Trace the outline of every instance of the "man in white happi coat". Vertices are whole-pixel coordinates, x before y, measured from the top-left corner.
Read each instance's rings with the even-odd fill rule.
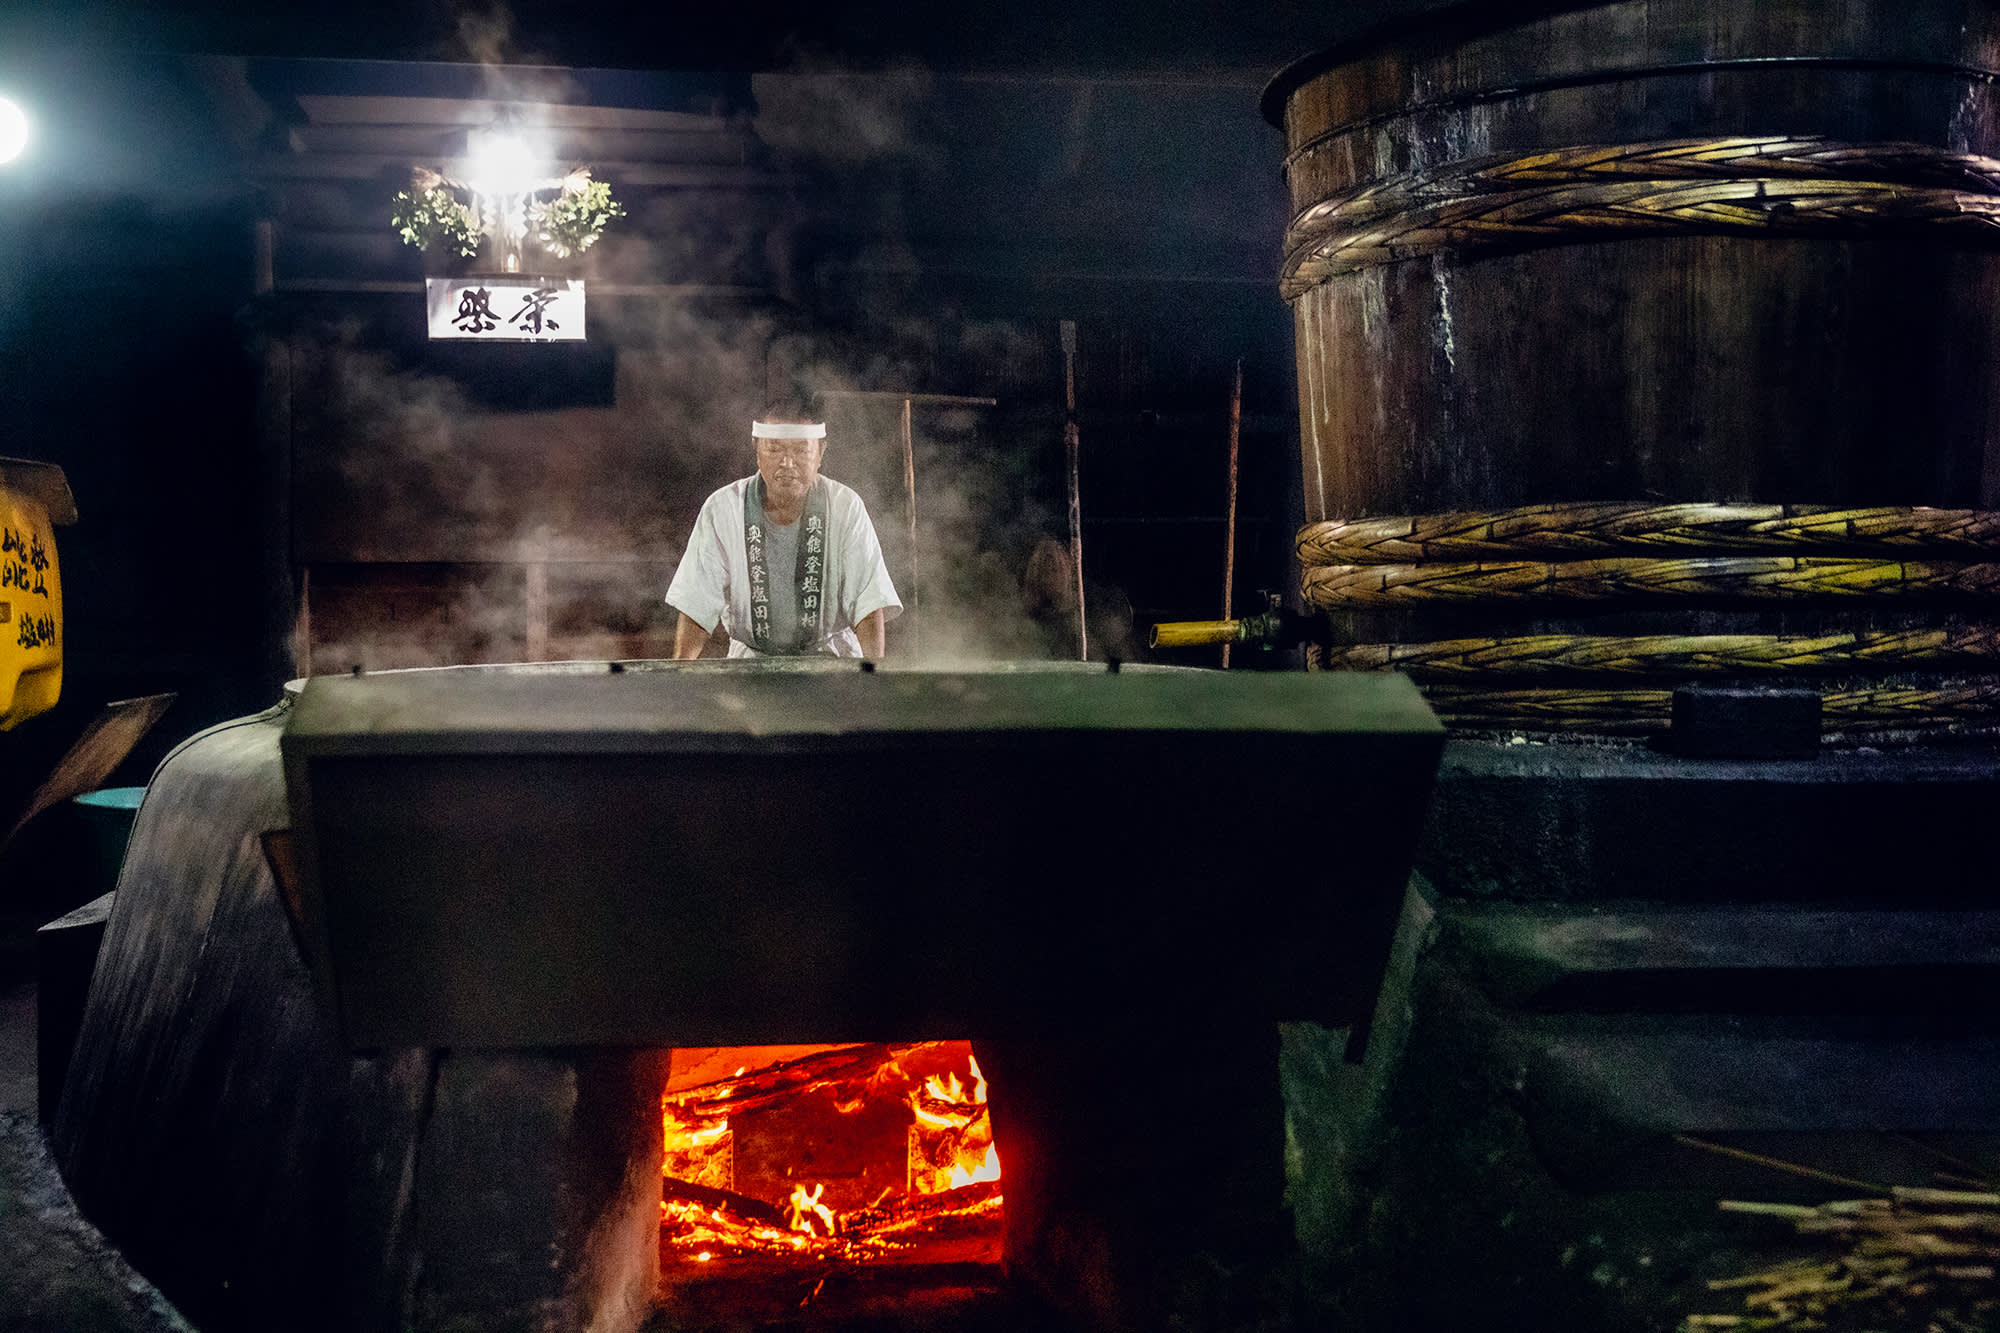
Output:
[[[816,655],[880,658],[885,650],[885,622],[902,610],[863,502],[850,488],[818,474],[827,434],[823,422],[795,414],[768,413],[751,426],[758,471],[716,491],[705,502],[664,601],[678,612],[674,644],[675,659],[696,658],[719,622],[730,636],[729,656]]]

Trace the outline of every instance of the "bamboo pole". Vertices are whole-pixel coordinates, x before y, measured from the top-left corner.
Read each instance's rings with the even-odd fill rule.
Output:
[[[1675,1134],[1672,1140],[1683,1146],[1732,1158],[1800,1177],[1851,1189],[1885,1196],[1891,1193],[1890,1187],[1843,1176],[1684,1134]]]
[[[1082,553],[1082,534],[1080,512],[1080,438],[1077,417],[1076,381],[1075,370],[1077,347],[1076,325],[1074,321],[1060,321],[1060,337],[1064,359],[1066,416],[1064,431],[1066,454],[1068,509],[1071,559],[1074,571],[1079,639],[1079,660],[1088,661],[1088,649]]]
[[[1233,616],[1233,581],[1238,500],[1239,450],[1243,379],[1242,362],[1239,357],[1235,365],[1229,417],[1224,566],[1221,618],[1226,621]],[[1231,645],[1226,641],[1221,645],[1220,664],[1225,671],[1230,667]]]
[[[913,439],[913,407],[918,404],[939,407],[993,407],[999,402],[996,397],[879,390],[827,389],[819,392],[821,398],[840,398],[867,401],[899,402],[901,406],[900,431],[904,470],[910,565],[910,608],[913,617],[912,656],[921,655],[921,581]]]

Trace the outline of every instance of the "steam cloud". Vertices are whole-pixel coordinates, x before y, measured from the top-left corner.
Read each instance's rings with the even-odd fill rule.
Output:
[[[648,289],[643,295],[592,299],[591,343],[616,351],[610,404],[511,413],[483,408],[448,374],[396,363],[351,324],[292,340],[299,555],[315,572],[309,595],[315,672],[493,660],[665,655],[674,614],[660,602],[701,502],[714,489],[754,469],[747,422],[767,400],[800,390],[820,396],[830,421],[825,473],[854,487],[866,500],[906,607],[921,598],[921,615],[891,625],[891,653],[909,656],[920,634],[923,660],[944,663],[1059,654],[1068,566],[1061,518],[1039,503],[1012,406],[1055,396],[1054,330],[869,299],[838,326],[768,302],[753,307],[674,287],[696,271],[753,274],[781,298],[811,299],[817,276],[799,272],[794,248],[798,208],[754,210],[733,192],[661,191],[598,244],[586,269],[595,289]],[[796,177],[889,167],[887,180],[923,179],[931,160],[917,116],[930,80],[915,67],[860,78],[807,64],[799,73],[756,78],[756,138]],[[489,62],[494,100],[562,98],[568,90],[498,62],[516,56],[504,10],[461,20],[466,52]],[[993,395],[1001,409],[916,407],[913,416],[919,524],[910,544],[897,401],[850,396],[851,390]],[[875,195],[876,261],[901,260],[896,190]],[[932,384],[939,366],[966,368],[959,384]]]

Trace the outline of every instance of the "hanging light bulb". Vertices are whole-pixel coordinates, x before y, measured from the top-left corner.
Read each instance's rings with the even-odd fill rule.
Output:
[[[30,139],[30,123],[25,113],[19,105],[5,96],[0,96],[0,166],[9,163],[22,155]]]
[[[512,128],[495,128],[468,136],[468,182],[476,192],[493,195],[511,195],[523,193],[535,188],[541,162],[525,135]]]
[[[546,179],[546,163],[537,143],[508,117],[491,127],[468,135],[466,170],[467,182],[475,196],[478,213],[497,243],[497,257],[503,272],[520,273],[528,223],[527,212],[532,193],[551,184]]]

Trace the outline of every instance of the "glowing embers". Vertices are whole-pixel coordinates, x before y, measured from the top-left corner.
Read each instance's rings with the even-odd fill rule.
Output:
[[[1000,1241],[999,1164],[986,1107],[986,1084],[966,1041],[903,1044],[678,1051],[663,1108],[665,1132],[662,1263],[744,1267],[766,1272],[772,1263],[847,1261],[914,1265],[998,1263]]]

